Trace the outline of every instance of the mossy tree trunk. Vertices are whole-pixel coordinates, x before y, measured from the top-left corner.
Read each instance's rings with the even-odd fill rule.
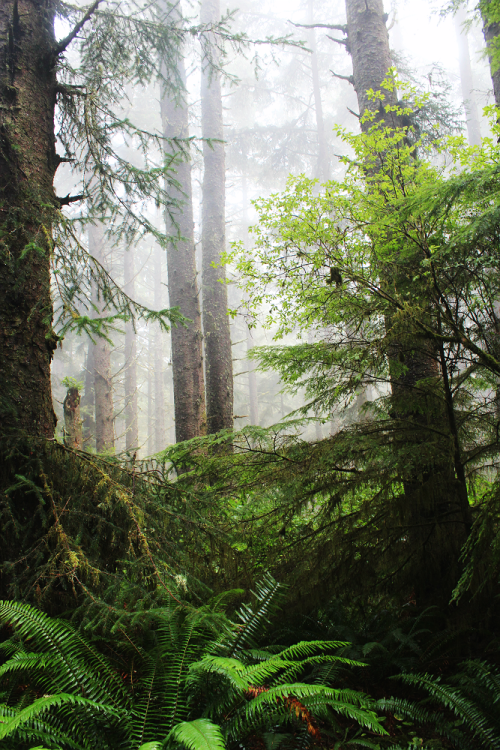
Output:
[[[206,431],[206,424],[201,319],[195,255],[191,176],[191,164],[187,153],[179,157],[175,166],[176,176],[179,188],[171,188],[172,200],[177,202],[172,209],[172,216],[166,216],[166,230],[173,238],[167,249],[167,264],[169,299],[169,307],[177,307],[184,316],[191,321],[187,326],[173,327],[171,332],[176,442],[180,442],[198,436]],[[188,106],[184,99],[174,98],[163,91],[161,98],[161,112],[165,142],[165,156],[167,160],[178,154],[179,147],[172,139],[189,139]],[[185,83],[185,71],[183,59],[179,59],[178,67],[181,80]],[[186,96],[185,86],[180,96]]]
[[[225,282],[225,267],[220,265],[221,256],[225,248],[225,158],[220,74],[216,68],[219,63],[215,39],[210,51],[211,61],[205,57],[202,62],[201,98],[202,112],[202,135],[204,139],[214,139],[214,143],[204,140],[203,148],[204,170],[202,193],[202,272],[203,294],[203,323],[205,354],[207,420],[207,430],[209,434],[233,427],[233,372],[229,317],[227,313],[227,288]],[[217,24],[220,19],[220,0],[202,0],[201,7],[201,24]]]
[[[481,0],[479,5],[483,22],[483,33],[487,48],[489,49],[490,70],[493,86],[493,90],[496,106],[500,106],[500,56],[498,50],[498,42],[494,41],[500,36],[500,21],[491,19],[498,18],[499,14],[498,0]]]
[[[64,421],[64,444],[68,447],[80,450],[83,444],[82,435],[82,422],[80,410],[80,395],[77,387],[69,387],[63,403]]]
[[[53,187],[53,180],[58,162],[55,146],[54,118],[57,84],[55,71],[58,52],[53,30],[55,2],[34,0],[4,0],[0,6],[0,380],[1,384],[0,415],[2,429],[20,429],[30,434],[52,438],[56,421],[52,405],[50,378],[50,362],[57,340],[52,328],[52,306],[50,286],[51,225],[57,205]]]

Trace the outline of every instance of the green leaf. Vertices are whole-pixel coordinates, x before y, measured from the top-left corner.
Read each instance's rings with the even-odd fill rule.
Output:
[[[189,722],[183,722],[175,726],[167,736],[174,739],[191,750],[225,750],[224,739],[220,727],[207,719],[199,719]]]

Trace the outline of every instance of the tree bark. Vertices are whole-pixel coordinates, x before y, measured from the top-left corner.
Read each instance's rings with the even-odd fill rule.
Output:
[[[459,64],[462,94],[467,123],[468,138],[470,145],[481,145],[481,137],[480,122],[476,98],[473,83],[471,62],[467,31],[464,27],[466,20],[466,16],[463,6],[457,9],[455,16],[455,26],[459,56]]]
[[[167,264],[169,301],[170,307],[177,307],[182,314],[191,321],[187,326],[172,327],[172,356],[176,442],[184,441],[205,433],[206,424],[202,348],[202,332],[195,257],[191,178],[191,165],[187,155],[178,155],[178,147],[170,139],[187,139],[189,135],[187,104],[185,100],[176,100],[163,90],[161,97],[161,112],[165,141],[165,159],[176,158],[175,170],[179,188],[170,190],[172,200],[178,204],[171,207],[173,218],[166,217],[166,228],[172,239],[167,248]],[[180,77],[184,84],[182,95],[186,97],[184,60],[180,59],[178,65]]]
[[[65,423],[64,428],[64,444],[68,447],[79,450],[82,448],[83,441],[82,438],[82,423],[80,411],[80,395],[77,387],[69,387],[63,405],[64,419]]]
[[[422,463],[404,468],[404,506],[401,511],[402,519],[406,527],[410,550],[408,569],[410,578],[419,598],[424,601],[438,600],[442,595],[448,596],[457,579],[458,561],[461,546],[465,540],[470,518],[468,507],[466,486],[462,486],[461,477],[453,478],[453,456],[450,461]],[[431,343],[401,342],[396,334],[389,353],[393,410],[393,418],[404,426],[413,423],[413,436],[401,439],[414,441],[413,453],[418,457],[420,448],[425,448],[429,433],[425,428],[446,419],[444,403],[433,391],[419,383],[443,381],[444,374],[440,373],[437,352]],[[391,65],[389,43],[382,0],[346,0],[347,30],[347,45],[352,57],[354,85],[361,115],[368,109],[378,110],[377,121],[383,121],[393,127],[399,125],[397,116],[387,113],[383,105],[368,98],[367,90],[379,91]],[[386,268],[383,273],[396,287],[408,284],[408,275],[413,276],[412,268],[397,267],[395,272]],[[397,92],[384,90],[385,103],[395,104]],[[392,321],[388,319],[386,323],[387,334],[391,335]],[[364,130],[373,124],[369,122],[361,125]],[[402,372],[401,363],[406,367]]]
[[[202,191],[202,272],[203,294],[203,322],[205,354],[207,426],[207,432],[211,434],[223,429],[233,429],[233,372],[229,317],[227,313],[227,293],[225,267],[220,265],[222,254],[225,248],[225,159],[224,144],[220,142],[203,142],[204,171]],[[204,139],[224,140],[220,74],[205,56],[202,62],[201,88],[202,134]],[[201,9],[201,24],[219,23],[220,18],[220,0],[202,0]],[[211,51],[213,65],[219,65],[219,56],[214,42]]]
[[[81,400],[81,412],[83,412],[83,444],[86,450],[95,447],[95,403],[94,382],[95,378],[94,373],[94,343],[89,339],[84,376],[84,394]]]
[[[114,450],[114,425],[110,343],[105,337],[97,337],[94,346],[93,356],[94,372],[95,416],[96,442],[96,453]],[[102,224],[89,226],[89,251],[91,255],[104,265],[104,232]],[[98,293],[95,289],[93,303],[101,316],[105,311],[105,307]]]
[[[492,0],[482,0],[480,6],[481,15],[483,22],[483,33],[487,48],[491,48],[493,42],[500,34],[500,23],[496,22],[490,22],[488,15],[488,9],[495,4]],[[490,66],[490,70],[493,86],[493,90],[496,106],[500,108],[500,65],[494,61],[492,54],[490,52],[489,56]]]
[[[389,42],[382,0],[346,0],[346,10],[348,34],[348,49],[352,58],[354,86],[357,96],[359,107],[359,114],[363,115],[366,109],[378,109],[378,103],[369,100],[367,93],[370,89],[378,91],[392,64],[390,54]],[[397,95],[384,92],[391,104],[395,103]],[[363,124],[362,128],[367,128],[369,124]]]
[[[50,361],[58,340],[52,328],[52,306],[50,286],[51,225],[56,207],[53,180],[57,165],[54,131],[54,111],[56,96],[54,17],[55,2],[50,1],[42,3],[37,0],[4,0],[0,7],[0,378],[1,385],[0,418],[3,430],[19,429],[33,435],[53,437],[56,421],[52,403],[50,379]]]
[[[319,74],[317,53],[315,32],[312,28],[310,33],[311,63],[314,103],[315,107],[316,125],[318,145],[318,159],[317,163],[316,176],[320,181],[325,182],[330,179],[330,162],[328,150],[328,145],[325,133]],[[314,25],[314,0],[309,0],[308,5],[308,24]]]
[[[137,381],[137,364],[136,335],[132,321],[128,321],[125,326],[125,350],[124,354],[125,360],[125,413],[126,451],[132,453],[138,450],[139,443],[138,428],[138,404]],[[135,292],[134,259],[134,247],[129,247],[124,254],[124,291],[129,297],[134,298]]]
[[[155,424],[155,452],[159,452],[165,448],[165,404],[164,381],[163,342],[163,334],[159,326],[156,326],[154,337],[154,402]],[[154,287],[154,306],[157,310],[162,309],[163,305],[162,294],[162,254],[159,248],[155,252],[154,266],[155,270]]]
[[[147,396],[148,400],[147,413],[147,455],[150,456],[155,452],[154,441],[154,394],[153,390],[154,380],[154,335],[152,330],[150,328],[148,335],[148,352],[147,375]]]

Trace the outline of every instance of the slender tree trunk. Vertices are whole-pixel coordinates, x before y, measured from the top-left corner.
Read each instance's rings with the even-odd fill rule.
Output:
[[[491,0],[482,0],[480,6],[483,23],[483,33],[487,48],[491,47],[493,40],[500,35],[500,23],[496,22],[490,22],[488,12],[489,6],[493,7],[497,4]],[[489,55],[490,65],[490,70],[493,86],[493,90],[496,106],[500,108],[500,65],[494,62],[492,55]]]
[[[82,423],[80,411],[80,396],[78,388],[74,387],[69,387],[63,403],[64,423],[64,444],[68,447],[79,450],[82,448],[83,441],[82,438]]]
[[[86,451],[92,447],[95,447],[95,418],[94,367],[94,344],[89,339],[84,376],[84,393],[80,404],[83,415],[83,445]]]
[[[154,432],[155,428],[154,421],[154,356],[154,335],[152,330],[150,328],[148,336],[148,356],[147,379],[147,396],[148,400],[147,415],[147,453],[149,457],[154,453],[155,449],[154,444]]]
[[[165,159],[176,159],[175,168],[179,189],[171,189],[171,199],[183,205],[171,206],[172,218],[166,217],[167,233],[171,234],[172,240],[167,249],[167,262],[169,301],[170,307],[177,307],[183,315],[191,321],[187,326],[172,327],[172,356],[176,442],[184,441],[204,433],[206,429],[205,403],[203,369],[201,320],[195,258],[191,177],[191,166],[188,155],[179,155],[177,146],[170,140],[165,140]],[[185,100],[175,100],[163,90],[161,97],[161,111],[164,138],[169,139],[185,139],[189,138],[188,117],[188,108]],[[181,58],[178,64],[180,77],[185,86],[185,71],[184,62]],[[185,87],[182,96],[186,95]]]
[[[320,181],[324,182],[330,179],[330,162],[324,124],[317,54],[315,32],[313,28],[310,33],[311,62],[313,89],[315,108],[317,137],[318,143],[318,159],[317,163],[316,176]],[[314,22],[314,0],[308,0],[308,22],[311,26]]]
[[[209,144],[205,141],[203,145],[204,171],[203,183],[202,228],[203,327],[204,331],[206,384],[207,430],[211,434],[223,429],[233,429],[233,372],[229,317],[227,313],[227,288],[225,284],[225,267],[220,265],[221,255],[225,248],[225,157],[223,142]],[[205,139],[224,140],[220,75],[210,64],[206,56],[202,62],[201,98],[202,112],[202,134]],[[201,0],[201,20],[202,24],[217,23],[220,19],[220,0]],[[211,52],[214,65],[220,63],[214,41]]]
[[[256,373],[256,369],[254,360],[247,357],[248,378],[250,423],[252,425],[259,425],[258,406],[258,395]],[[254,346],[248,326],[246,324],[246,345],[247,353]]]
[[[136,338],[133,322],[129,321],[125,326],[125,420],[126,442],[126,452],[136,452],[139,444],[138,429],[138,405],[137,382],[137,361]],[[129,297],[134,298],[135,292],[134,251],[131,246],[124,252],[124,291]]]
[[[105,337],[97,337],[94,346],[93,356],[94,372],[95,416],[96,442],[96,453],[114,450],[114,425],[110,343]],[[89,226],[89,250],[91,255],[104,265],[104,231],[101,223]],[[94,304],[100,314],[105,313],[105,308],[97,290],[94,290]]]
[[[56,203],[53,187],[53,178],[58,164],[55,147],[54,126],[54,111],[56,96],[54,17],[55,3],[50,0],[43,3],[33,0],[4,0],[0,7],[0,346],[0,423],[3,430],[19,429],[33,435],[53,437],[56,421],[52,405],[50,374],[50,361],[58,340],[52,329],[52,304],[50,290],[51,227]]]
[[[469,143],[472,145],[481,145],[481,138],[480,121],[479,117],[476,97],[474,89],[467,31],[464,26],[466,18],[465,8],[461,7],[457,9],[454,20],[459,54],[459,64],[462,94],[466,115],[466,119]]]
[[[164,383],[163,340],[162,330],[157,325],[155,333],[154,360],[154,381],[155,435],[155,452],[165,449],[165,406]],[[158,248],[155,252],[155,257],[154,266],[155,270],[154,287],[154,306],[157,310],[162,309],[163,305],[162,294],[162,253]]]

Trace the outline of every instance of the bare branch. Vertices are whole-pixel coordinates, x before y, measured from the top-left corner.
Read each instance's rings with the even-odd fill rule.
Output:
[[[360,119],[360,115],[348,107],[347,106],[347,110],[358,119]]]
[[[79,21],[68,35],[57,43],[54,51],[56,55],[59,55],[66,50],[66,49],[93,14],[97,8],[101,1],[102,0],[95,0],[93,4],[88,9],[80,21]]]
[[[56,92],[65,96],[75,96],[87,97],[87,93],[84,86],[68,85],[58,82],[55,88]]]
[[[83,194],[72,196],[68,194],[67,196],[63,197],[56,196],[56,199],[60,206],[68,205],[74,202],[76,202],[84,199],[86,196]]]
[[[327,35],[327,38],[341,45],[342,45],[348,49],[348,42],[347,38],[346,40],[339,39],[332,37],[329,35]]]
[[[320,23],[316,24],[300,24],[289,21],[287,21],[296,27],[307,28],[313,29],[311,28],[325,28],[333,30],[337,30],[342,32],[347,35],[347,25],[325,24]]]
[[[347,76],[335,73],[333,70],[330,70],[333,76],[339,79],[344,80],[350,83],[350,84],[354,86],[354,79],[353,75]]]

